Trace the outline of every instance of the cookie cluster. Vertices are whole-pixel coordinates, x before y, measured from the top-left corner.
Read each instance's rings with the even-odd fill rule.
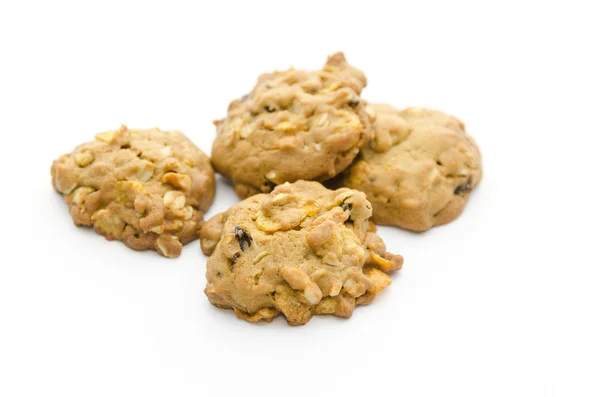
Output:
[[[329,57],[322,69],[308,72],[293,69],[261,75],[251,92],[230,103],[227,118],[215,121],[217,136],[213,145],[211,160],[215,170],[231,180],[239,197],[245,198],[258,193],[269,193],[276,185],[301,180],[321,181],[333,187],[346,186],[363,191],[374,206],[374,222],[388,224],[415,231],[424,231],[435,225],[446,223],[460,215],[472,190],[481,179],[481,158],[479,150],[473,139],[467,135],[464,125],[460,120],[437,111],[420,108],[396,109],[389,105],[368,104],[359,96],[368,83],[365,74],[348,64],[342,52]]]
[[[179,131],[122,128],[104,132],[54,161],[51,168],[53,187],[63,195],[76,225],[89,226],[110,240],[120,240],[134,250],[154,250],[166,257],[179,257],[183,245],[199,237],[202,251],[208,256],[206,294],[213,305],[233,310],[238,317],[250,322],[269,321],[282,313],[291,325],[305,324],[317,313],[349,318],[356,306],[367,304],[392,281],[387,273],[402,268],[403,257],[387,252],[384,242],[376,235],[374,222],[421,232],[459,216],[481,177],[481,154],[460,120],[437,111],[420,108],[396,109],[389,105],[369,104],[360,96],[368,81],[363,73],[347,63],[343,53],[336,53],[317,71],[286,70],[261,75],[252,91],[230,103],[226,117],[214,122],[217,132],[210,159]],[[204,216],[215,196],[214,169],[230,180],[242,201],[204,223]]]
[[[472,190],[481,179],[481,157],[477,146],[460,120],[437,111],[419,108],[398,110],[388,105],[370,105],[360,96],[367,83],[365,74],[348,64],[342,52],[329,57],[322,69],[308,72],[293,69],[262,75],[249,93],[231,102],[226,118],[215,121],[217,136],[213,145],[211,160],[215,170],[231,180],[239,197],[245,200],[209,221],[201,230],[202,250],[208,255],[206,295],[215,306],[233,309],[237,316],[248,321],[270,320],[281,312],[291,324],[304,324],[315,314],[332,314],[342,317],[350,316],[356,305],[369,303],[377,293],[392,282],[386,272],[402,267],[402,257],[385,252],[385,246],[369,227],[369,219],[379,224],[394,225],[414,231],[425,231],[433,226],[449,222],[461,213]],[[336,190],[329,190],[318,183],[305,181],[319,181]]]

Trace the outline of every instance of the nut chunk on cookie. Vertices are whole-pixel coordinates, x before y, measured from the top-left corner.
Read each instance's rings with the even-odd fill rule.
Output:
[[[275,185],[300,180],[313,180],[322,181],[332,178],[349,166],[360,150],[372,137],[371,118],[373,114],[359,95],[366,84],[366,75],[348,64],[342,53],[336,53],[329,58],[322,70],[308,72],[293,69],[261,75],[252,92],[230,103],[226,119],[215,121],[217,134],[212,151],[212,162],[218,172],[232,180],[238,196],[245,198],[258,193],[269,193]]]
[[[415,231],[425,231],[436,225],[447,223],[459,216],[465,206],[471,192],[481,180],[482,174],[481,154],[475,142],[465,131],[465,126],[460,120],[437,111],[420,108],[410,108],[400,111],[388,105],[371,105],[377,116],[374,124],[375,136],[370,146],[363,148],[356,162],[342,174],[342,185],[364,191],[373,206],[373,221],[378,224],[393,225]]]
[[[377,293],[389,285],[392,279],[385,273],[402,267],[403,257],[386,252],[384,243],[369,227],[371,206],[362,192],[345,188],[332,191],[317,182],[298,181],[277,186],[270,194],[261,194],[250,197],[211,219],[203,225],[200,235],[202,250],[209,258],[207,264],[207,284],[205,292],[211,302],[218,307],[232,309],[238,317],[250,322],[267,321],[282,313],[291,325],[306,324],[314,314],[331,314],[341,317],[350,317],[356,305],[369,304]]]
[[[96,231],[110,240],[121,240],[129,247],[136,250],[154,249],[165,257],[178,257],[183,245],[197,238],[204,214],[212,202],[215,192],[214,174],[207,156],[198,149],[187,137],[176,131],[162,131],[158,129],[136,130],[123,126],[118,130],[97,133],[95,140],[78,146],[72,153],[63,155],[53,162],[51,169],[53,187],[63,195],[76,225],[93,226]]]

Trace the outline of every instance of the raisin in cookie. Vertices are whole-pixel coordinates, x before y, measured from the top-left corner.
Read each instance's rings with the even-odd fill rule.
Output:
[[[226,119],[215,121],[217,136],[213,144],[212,161],[216,171],[232,180],[237,194],[242,198],[263,192],[270,192],[275,185],[298,180],[315,180],[322,181],[333,177],[349,166],[360,150],[372,137],[371,121],[365,104],[359,96],[366,83],[364,74],[347,63],[342,53],[337,53],[329,57],[322,70],[307,72],[293,69],[262,75],[251,92],[230,104]]]
[[[110,240],[122,240],[128,247],[138,250],[154,249],[166,257],[178,257],[182,249],[182,245],[197,238],[204,214],[212,202],[215,192],[214,173],[207,157],[186,137],[178,131],[162,131],[158,129],[137,130],[123,126],[119,129],[98,134],[94,141],[80,145],[72,153],[63,155],[52,163],[51,172],[54,188],[63,195],[76,225],[93,226],[96,231]]]
[[[341,317],[350,317],[356,305],[369,304],[376,294],[390,284],[391,280],[386,273],[401,267],[403,260],[401,256],[387,253],[383,242],[369,226],[371,207],[364,193],[345,188],[330,191],[317,182],[298,181],[277,186],[271,193],[252,196],[206,222],[200,232],[202,251],[210,256],[207,263],[207,285],[205,292],[211,302],[218,307],[233,309],[238,317],[250,322],[269,321],[282,312],[290,325],[306,324],[314,314],[331,314]]]
[[[370,105],[377,115],[374,124],[375,136],[370,146],[363,149],[358,159],[342,176],[342,185],[365,192],[373,207],[373,221],[378,224],[393,225],[415,231],[425,231],[436,225],[447,223],[460,215],[472,191],[482,178],[481,155],[476,143],[465,131],[464,125],[460,120],[437,111],[420,108],[410,108],[400,111],[388,105]]]

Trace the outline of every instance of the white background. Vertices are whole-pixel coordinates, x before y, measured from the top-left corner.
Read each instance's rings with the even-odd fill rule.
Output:
[[[600,273],[599,244],[600,30],[595,2],[405,2],[300,0],[293,2],[166,2],[2,1],[0,7],[0,244],[0,396],[335,396],[600,396]],[[258,73],[290,67],[319,69],[328,54],[342,49],[351,63],[364,70],[370,80],[363,97],[375,102],[432,107],[461,117],[483,151],[484,178],[459,220],[421,235],[381,226],[389,251],[405,255],[405,268],[393,277],[394,283],[370,306],[357,309],[350,321],[318,316],[304,327],[290,327],[280,318],[268,325],[250,325],[210,305],[203,293],[206,260],[195,241],[187,246],[179,259],[168,260],[152,252],[138,253],[73,225],[66,206],[50,185],[50,161],[100,132],[120,126],[180,129],[208,153],[215,133],[211,120],[224,116],[229,101],[250,90]],[[210,217],[236,202],[232,189],[221,180]]]

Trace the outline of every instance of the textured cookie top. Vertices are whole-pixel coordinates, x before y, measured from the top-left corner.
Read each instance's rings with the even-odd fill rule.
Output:
[[[397,225],[412,230],[425,230],[437,224],[445,223],[459,215],[471,190],[477,185],[481,178],[481,155],[473,139],[466,134],[464,125],[460,120],[438,111],[421,108],[410,108],[400,111],[388,105],[371,105],[377,116],[374,124],[375,136],[370,146],[363,149],[359,159],[344,175],[344,185],[365,191],[374,208],[373,218],[376,223]]]
[[[377,293],[392,282],[384,272],[397,269],[402,265],[402,257],[386,253],[382,240],[369,229],[370,205],[362,192],[345,188],[332,191],[315,182],[298,181],[292,184],[286,183],[275,188],[271,193],[252,196],[209,220],[202,228],[200,236],[203,251],[210,256],[207,263],[207,286],[205,291],[211,302],[219,307],[233,308],[238,316],[248,321],[270,320],[280,313],[284,314],[290,324],[303,324],[309,321],[313,314],[331,314],[349,318],[356,304],[368,304]]]
[[[227,117],[223,120],[216,121],[217,135],[213,145],[212,160],[216,170],[232,180],[239,196],[243,198],[261,192],[270,192],[275,185],[298,180],[324,180],[335,176],[349,165],[362,147],[372,138],[372,129],[366,106],[359,96],[366,83],[364,74],[347,63],[342,53],[331,55],[322,70],[308,72],[293,69],[262,75],[251,92],[230,104]]]
[[[196,238],[205,212],[211,204],[215,191],[214,173],[207,157],[186,137],[178,131],[162,131],[158,129],[133,130],[123,126],[119,129],[97,134],[94,141],[80,145],[73,152],[62,156],[53,162],[51,170],[53,185],[57,191],[64,195],[66,203],[71,207],[71,214],[76,224],[94,226],[97,232],[110,239],[123,240],[129,247],[140,250],[155,249],[164,256],[170,257],[179,256],[183,244]]]

